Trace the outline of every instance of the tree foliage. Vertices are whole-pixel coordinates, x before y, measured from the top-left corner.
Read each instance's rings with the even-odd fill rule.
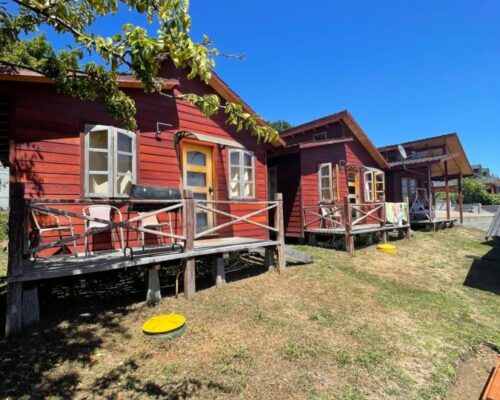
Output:
[[[35,69],[54,80],[60,92],[87,101],[101,101],[110,115],[132,131],[136,129],[136,110],[134,101],[118,88],[117,76],[121,70],[132,73],[142,82],[145,92],[173,96],[163,92],[157,77],[162,60],[169,60],[178,68],[187,70],[189,79],[200,79],[208,84],[215,64],[215,57],[221,54],[206,35],[200,43],[195,43],[190,36],[191,23],[188,0],[11,0],[11,7],[0,2],[0,60]],[[244,128],[259,139],[271,141],[277,138],[277,131],[262,123],[259,116],[245,112],[241,104],[229,102],[223,104],[217,95],[186,94],[183,98],[191,100],[208,118],[224,109],[228,123],[236,126],[239,131]],[[100,18],[116,15],[120,7],[126,7],[146,17],[147,24],[156,30],[156,35],[150,35],[146,28],[125,23],[121,30],[110,36],[103,36],[93,31],[93,24]],[[72,42],[67,50],[56,52],[43,35],[31,40],[22,40],[22,36],[31,34],[48,27],[62,35],[71,36]],[[83,62],[86,54],[99,57],[103,63]]]
[[[489,193],[486,189],[486,185],[482,179],[472,177],[468,177],[463,180],[462,185],[463,201],[465,204],[469,204],[480,203],[484,205],[500,204],[500,196]],[[451,202],[458,202],[458,194],[453,192],[450,196]],[[444,200],[445,197],[443,193],[439,193],[440,197],[436,197],[440,200]]]
[[[268,125],[275,129],[279,132],[282,132],[291,128],[293,128],[294,125],[284,120],[278,120],[274,121],[267,121]]]

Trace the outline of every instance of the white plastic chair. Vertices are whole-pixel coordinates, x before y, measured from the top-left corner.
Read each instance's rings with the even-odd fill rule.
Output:
[[[34,229],[38,237],[38,241],[41,242],[44,233],[52,232],[56,232],[59,236],[60,240],[63,240],[63,232],[69,232],[71,236],[74,236],[74,232],[71,217],[64,216],[67,220],[67,225],[61,225],[59,216],[54,215],[48,212],[37,210],[32,210],[31,213],[34,225]],[[74,253],[77,257],[77,249],[76,240],[73,240]],[[63,253],[66,247],[64,244],[62,245]],[[33,256],[37,257],[36,252]]]
[[[164,227],[168,227],[170,231],[170,234],[173,234],[173,230],[171,218],[170,213],[167,213],[168,217],[168,222],[160,223],[156,215],[148,216],[140,220],[140,227],[143,228],[155,230],[159,228],[162,233],[164,232]],[[144,251],[145,245],[145,232],[141,232],[142,247]],[[147,212],[138,212],[138,215],[141,217],[147,214]],[[175,242],[173,236],[171,239],[172,246]],[[167,238],[160,236],[160,241],[161,241]]]
[[[91,205],[83,208],[83,214],[90,217],[112,222],[113,213],[114,214],[118,215],[119,221],[122,222],[123,221],[122,214],[118,208],[113,206],[107,205]],[[92,234],[92,231],[98,228],[106,227],[107,224],[99,222],[85,220],[85,254],[87,257],[89,253],[88,248],[88,238],[89,234]],[[124,249],[123,228],[119,228],[111,229],[111,239],[113,248],[114,248],[115,236],[115,230],[118,235],[120,239],[121,248]]]
[[[320,224],[320,228],[328,228],[328,226],[326,226],[326,221],[330,222],[330,227],[331,229],[335,228],[335,224],[334,222],[336,218],[340,218],[340,214],[339,210],[334,211],[333,213],[334,207],[335,206],[321,205],[320,206],[320,210],[323,217],[321,220]]]

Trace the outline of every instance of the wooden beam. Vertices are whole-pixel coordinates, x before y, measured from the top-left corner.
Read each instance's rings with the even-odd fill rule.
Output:
[[[22,268],[25,233],[25,226],[24,226],[26,206],[24,198],[24,184],[20,183],[10,183],[9,204],[10,211],[9,216],[9,233],[8,256],[7,277],[22,275]],[[21,330],[23,324],[22,315],[22,282],[9,282],[7,286],[7,306],[6,311],[5,336],[7,337]]]
[[[273,248],[267,247],[266,246],[264,255],[265,259],[265,267],[268,269],[272,269],[270,268],[276,267],[275,256],[275,249]]]
[[[463,194],[462,179],[462,175],[459,175],[458,178],[458,192],[459,212],[459,216],[460,224],[463,224]]]
[[[352,255],[354,251],[354,238],[352,234],[352,209],[349,200],[348,196],[344,196],[344,210],[345,232],[345,247],[347,252]]]
[[[449,186],[448,167],[448,161],[444,161],[445,179],[445,185],[446,205],[446,212],[447,218],[449,221],[451,213],[450,206],[450,193]]]
[[[185,189],[184,192],[185,205],[183,211],[184,215],[183,217],[185,233],[184,231],[185,243],[184,251],[189,252],[194,250],[194,240],[196,228],[195,213],[195,202],[193,196],[193,191],[190,189]],[[186,257],[184,263],[184,294],[187,299],[190,299],[196,291],[195,274],[195,257]]]
[[[278,271],[281,273],[285,271],[286,265],[284,250],[285,244],[284,218],[283,215],[283,197],[282,193],[275,193],[275,199],[278,203],[277,207],[275,211],[275,226],[278,230],[276,236],[277,234],[277,242],[279,243],[276,247],[277,261]]]

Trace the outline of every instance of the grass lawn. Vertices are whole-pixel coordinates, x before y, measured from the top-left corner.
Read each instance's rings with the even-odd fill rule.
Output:
[[[42,304],[42,325],[22,336],[0,342],[0,397],[97,398],[124,399],[154,398],[329,399],[445,399],[448,386],[453,380],[459,359],[485,342],[500,346],[500,295],[499,258],[491,246],[482,243],[484,233],[462,227],[436,233],[418,233],[413,241],[397,241],[399,251],[397,256],[381,254],[373,247],[357,251],[353,257],[333,250],[303,246],[296,247],[315,256],[315,264],[289,268],[281,277],[274,271],[234,281],[220,289],[211,288],[200,291],[192,301],[167,297],[156,308],[148,308],[125,289],[116,289],[113,305],[97,293],[90,296],[74,296],[60,308],[57,293]],[[179,311],[187,317],[188,328],[184,335],[173,341],[148,339],[141,332],[141,323],[152,315]],[[479,261],[486,253],[490,261]]]

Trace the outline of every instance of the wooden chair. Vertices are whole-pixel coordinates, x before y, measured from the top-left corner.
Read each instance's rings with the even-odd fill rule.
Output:
[[[155,230],[158,229],[163,233],[165,227],[168,227],[170,231],[170,234],[173,234],[173,230],[171,218],[170,213],[167,213],[168,217],[168,222],[160,223],[156,215],[152,215],[144,218],[140,220],[140,227],[143,228]],[[145,245],[145,232],[141,232],[142,247],[144,251]],[[138,215],[141,217],[149,213],[145,212],[138,212]],[[174,238],[171,238],[171,244],[174,245],[175,243]],[[160,237],[160,242],[168,238]]]
[[[37,237],[38,242],[41,242],[43,235],[50,232],[58,234],[60,240],[63,240],[63,233],[66,232],[70,233],[71,236],[74,236],[74,231],[72,223],[71,217],[62,217],[67,219],[67,225],[61,225],[60,217],[47,212],[36,210],[32,210],[31,214],[34,226],[34,230]],[[76,240],[73,240],[73,247],[75,256],[77,256],[77,249]],[[65,250],[67,246],[63,245],[62,246],[63,253]],[[38,255],[34,254],[35,259]]]
[[[335,209],[333,205],[320,205],[320,210],[321,214],[323,217],[320,222],[320,228],[330,229],[334,229],[335,225],[334,221],[340,218],[340,213],[337,209],[334,213],[334,209]],[[330,226],[330,227],[326,226],[326,222],[329,222]]]
[[[117,215],[121,223],[123,219],[121,211],[116,207],[108,205],[91,205],[83,208],[83,214],[92,218],[95,218],[111,222],[113,221],[113,215]],[[92,231],[98,228],[102,228],[107,226],[107,224],[99,222],[85,220],[85,255],[89,256],[88,243],[88,236],[92,235]],[[119,237],[122,250],[124,247],[123,228],[115,228],[114,230],[110,228],[111,234],[112,247],[114,248],[115,236],[115,231]]]

